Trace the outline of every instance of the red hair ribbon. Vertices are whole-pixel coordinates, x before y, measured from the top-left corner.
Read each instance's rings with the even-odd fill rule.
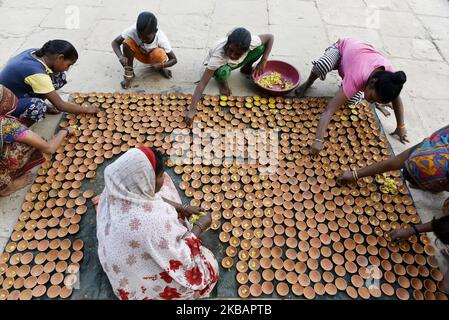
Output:
[[[146,156],[150,162],[154,170],[155,172],[156,170],[156,158],[153,152],[150,148],[142,146],[141,146],[137,148],[142,151]]]

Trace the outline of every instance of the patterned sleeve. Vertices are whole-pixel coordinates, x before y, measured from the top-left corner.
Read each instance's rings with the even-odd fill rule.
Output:
[[[7,117],[9,118],[6,118],[0,119],[0,124],[1,122],[0,129],[1,127],[0,133],[5,143],[11,143],[15,141],[20,141],[27,133],[29,129],[18,121],[17,119]]]

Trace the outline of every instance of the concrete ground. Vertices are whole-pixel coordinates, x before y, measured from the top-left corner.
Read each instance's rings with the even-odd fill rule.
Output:
[[[305,78],[309,74],[312,59],[319,57],[325,48],[340,37],[351,36],[363,39],[373,44],[388,57],[397,69],[406,71],[408,79],[402,94],[405,106],[406,121],[410,143],[406,145],[388,137],[396,154],[417,143],[437,129],[448,123],[449,79],[449,2],[445,0],[260,0],[144,0],[0,0],[0,36],[3,44],[0,48],[0,67],[4,65],[11,56],[27,48],[40,46],[48,40],[61,38],[71,41],[79,51],[80,59],[68,74],[69,82],[62,93],[97,91],[108,92],[121,90],[119,83],[122,76],[122,69],[109,44],[121,31],[134,23],[139,12],[146,10],[154,12],[158,18],[160,27],[169,37],[179,62],[172,68],[174,76],[172,80],[166,80],[139,65],[136,73],[139,78],[131,91],[144,90],[148,92],[174,91],[193,92],[195,82],[199,77],[199,69],[208,47],[234,27],[243,26],[255,34],[272,33],[276,37],[271,58],[284,60],[297,66]],[[0,253],[9,238],[14,223],[17,219],[26,189],[0,200]],[[441,214],[440,207],[447,194],[434,195],[411,190],[423,222]],[[335,73],[328,76],[325,82],[317,82],[310,92],[310,96],[332,96],[340,81]],[[236,73],[230,83],[235,95],[254,94],[254,90],[243,77]],[[46,137],[52,134],[59,117],[50,115],[48,120],[35,126],[34,130]],[[395,128],[394,117],[386,118],[380,115],[385,131],[391,133]],[[212,81],[205,92],[213,94],[219,93],[216,84]]]

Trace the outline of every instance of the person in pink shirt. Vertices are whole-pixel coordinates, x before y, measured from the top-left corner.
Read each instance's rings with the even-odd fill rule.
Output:
[[[311,154],[316,155],[323,149],[326,130],[333,114],[345,103],[356,104],[360,102],[363,96],[369,103],[384,104],[391,103],[397,120],[397,128],[391,135],[397,135],[402,143],[408,142],[406,135],[403,106],[400,95],[403,85],[407,79],[405,73],[401,71],[396,71],[387,59],[371,45],[352,38],[344,38],[339,40],[327,49],[321,58],[313,62],[313,67],[307,81],[298,88],[295,92],[298,97],[303,97],[308,88],[319,78],[325,81],[326,74],[333,70],[337,70],[342,79],[342,86],[329,102],[325,112],[321,115],[316,135],[311,147]]]

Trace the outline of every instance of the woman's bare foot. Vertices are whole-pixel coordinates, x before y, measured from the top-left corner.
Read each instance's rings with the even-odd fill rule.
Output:
[[[6,196],[10,195],[19,190],[33,183],[34,180],[36,176],[37,175],[31,172],[28,172],[23,175],[19,177],[12,181],[10,185],[0,192],[0,196]]]
[[[91,199],[93,205],[94,205],[95,208],[98,206],[100,198],[100,195],[98,195]]]
[[[172,74],[171,70],[167,69],[163,69],[159,70],[159,73],[163,76],[168,79],[171,79],[172,78]]]
[[[224,82],[219,82],[219,89],[220,95],[230,96],[232,94],[231,89],[230,89],[227,81],[222,81]]]
[[[307,84],[308,83],[303,83],[302,85],[298,87],[295,91],[295,95],[299,98],[303,98],[306,92],[309,87]]]
[[[389,105],[387,105],[376,103],[375,104],[376,109],[377,109],[382,112],[385,117],[387,117],[391,115],[391,113],[386,109],[391,106]]]

